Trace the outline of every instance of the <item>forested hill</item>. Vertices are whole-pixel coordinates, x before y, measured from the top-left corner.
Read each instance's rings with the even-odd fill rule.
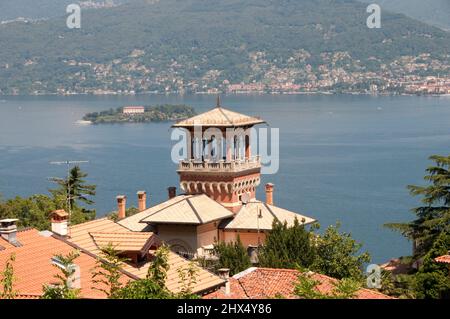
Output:
[[[383,9],[405,14],[416,19],[445,29],[450,30],[450,0],[359,0],[368,3],[376,3],[382,6]]]
[[[383,12],[382,29],[368,29],[366,25],[366,4],[351,0],[137,0],[132,3],[109,9],[82,11],[82,29],[69,30],[65,25],[65,18],[56,18],[35,23],[11,23],[0,26],[0,93],[7,94],[13,93],[25,94],[35,92],[56,92],[67,89],[77,91],[87,87],[116,90],[123,89],[126,79],[139,79],[133,86],[134,90],[144,87],[149,90],[177,83],[189,83],[193,81],[199,86],[210,79],[215,83],[259,80],[261,65],[255,62],[262,56],[275,68],[285,68],[288,64],[303,68],[308,65],[313,68],[324,63],[323,53],[340,52],[352,61],[341,60],[343,67],[350,63],[353,69],[379,70],[382,65],[406,55],[417,56],[423,53],[429,53],[440,61],[447,59],[450,51],[450,34],[401,15]],[[169,75],[173,75],[166,84],[156,79],[165,78]],[[124,79],[116,81],[122,74]],[[296,77],[306,77],[299,73]]]

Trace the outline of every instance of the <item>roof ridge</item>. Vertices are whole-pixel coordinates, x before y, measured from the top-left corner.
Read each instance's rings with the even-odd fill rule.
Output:
[[[225,113],[223,110],[225,110],[221,107],[217,109],[219,109],[219,110],[230,124],[234,125],[234,122],[230,120],[230,119]],[[226,109],[224,109],[228,111],[230,110]]]
[[[197,210],[194,206],[190,200],[190,198],[187,198],[186,200],[193,211],[194,213],[197,217],[201,224],[203,224],[204,223]]]
[[[267,203],[263,202],[261,202],[273,216],[275,218],[279,221],[278,217],[277,216],[269,206]]]
[[[144,220],[145,219],[151,216],[153,216],[157,214],[163,210],[164,210],[173,206],[179,203],[188,198],[190,198],[187,196],[193,196],[191,195],[180,195],[176,197],[183,196],[183,198],[169,205],[162,208],[161,208],[155,212],[139,220],[139,222],[143,222]],[[163,204],[165,202],[158,204],[159,205]],[[145,212],[144,210],[142,213]],[[151,208],[152,207],[148,208],[151,209]],[[130,217],[132,217],[131,215]]]

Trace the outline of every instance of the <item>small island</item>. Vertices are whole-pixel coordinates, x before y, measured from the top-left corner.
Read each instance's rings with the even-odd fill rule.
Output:
[[[178,121],[196,115],[194,108],[186,105],[177,105],[163,104],[165,105],[147,106],[132,106],[120,107],[116,109],[111,108],[111,109],[105,111],[88,113],[83,117],[82,121],[94,124],[130,123],[146,123],[153,122]]]

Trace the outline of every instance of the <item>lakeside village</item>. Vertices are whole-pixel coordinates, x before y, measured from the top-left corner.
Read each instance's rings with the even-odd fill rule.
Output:
[[[98,63],[87,61],[65,60],[63,64],[74,70],[67,79],[55,84],[38,81],[34,82],[30,88],[11,87],[6,91],[0,93],[4,95],[20,95],[24,94],[39,95],[55,94],[60,95],[74,95],[81,94],[104,95],[165,94],[367,94],[393,95],[397,94],[412,95],[450,95],[450,65],[446,62],[435,59],[428,52],[415,56],[403,56],[388,63],[374,57],[368,58],[369,62],[378,66],[371,70],[360,61],[355,59],[347,52],[321,53],[317,66],[307,62],[313,57],[307,50],[299,50],[280,65],[279,61],[269,59],[264,52],[254,52],[249,55],[249,72],[244,81],[231,79],[223,70],[213,69],[202,71],[202,75],[193,77],[190,73],[201,68],[197,65],[187,65],[175,59],[163,65],[147,65],[144,59],[148,54],[143,50],[135,49],[126,57],[105,63]],[[36,60],[31,59],[23,63],[25,68],[39,64]],[[7,69],[8,65],[2,66]]]
[[[231,137],[224,133],[231,128],[246,132],[265,121],[257,117],[240,114],[222,107],[218,98],[217,106],[206,112],[177,122],[172,127],[188,131],[186,142],[187,155],[178,165],[179,187],[169,187],[167,200],[161,203],[152,203],[146,191],[137,191],[138,208],[127,208],[127,195],[117,195],[117,212],[112,216],[85,221],[76,216],[76,194],[94,194],[95,187],[77,183],[60,183],[66,190],[52,192],[61,204],[43,213],[44,220],[39,228],[18,228],[29,216],[11,216],[0,221],[0,298],[36,299],[41,298],[203,298],[207,299],[318,298],[391,299],[387,292],[368,286],[362,268],[370,259],[367,253],[359,254],[360,246],[348,235],[339,234],[338,227],[329,227],[323,236],[313,235],[305,228],[314,227],[316,219],[282,208],[283,203],[277,203],[275,187],[272,183],[265,183],[265,199],[257,199],[256,190],[261,185],[261,163],[258,154],[252,154],[250,134]],[[199,127],[205,132],[209,128],[215,128],[218,133],[207,138],[194,135],[194,129]],[[433,262],[446,268],[450,256],[445,255]],[[71,172],[73,179],[85,177],[76,166]],[[401,269],[390,262],[383,267],[388,271]],[[143,112],[142,107],[124,109],[130,113]],[[212,151],[212,145],[219,145],[223,152]]]

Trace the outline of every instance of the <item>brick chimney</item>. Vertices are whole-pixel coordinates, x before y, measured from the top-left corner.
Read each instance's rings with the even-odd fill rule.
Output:
[[[18,219],[3,219],[1,220],[0,221],[0,233],[1,237],[7,241],[12,245],[16,247],[19,247],[23,245],[17,240],[17,224]]]
[[[176,197],[176,187],[172,186],[173,187],[168,187],[168,198],[171,199],[175,197]]]
[[[226,268],[220,268],[222,269],[218,269],[218,273],[219,277],[225,280],[226,280],[225,289],[225,295],[230,295],[231,291],[231,289],[229,279],[230,269]]]
[[[146,208],[146,192],[144,191],[139,191],[137,192],[138,198],[138,206],[139,212],[144,211]]]
[[[68,235],[68,222],[69,214],[64,210],[56,210],[51,213],[51,231],[56,234],[64,237]]]
[[[118,220],[124,219],[126,216],[126,196],[122,195],[120,195],[116,197],[118,206]]]
[[[266,199],[266,204],[271,205],[273,205],[273,194],[274,184],[270,183],[268,183],[265,185]]]

